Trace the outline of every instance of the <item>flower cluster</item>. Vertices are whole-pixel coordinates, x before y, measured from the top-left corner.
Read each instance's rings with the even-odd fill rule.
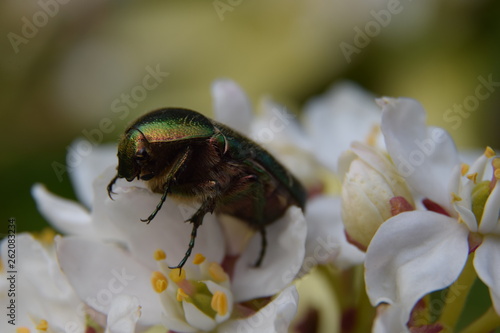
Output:
[[[492,306],[467,332],[474,332],[478,326],[485,332],[500,325],[500,184],[500,160],[489,147],[470,164],[463,163],[452,139],[442,128],[427,127],[425,111],[419,103],[410,99],[381,98],[374,103],[372,98],[350,83],[336,86],[326,95],[307,104],[301,121],[270,100],[263,100],[260,114],[255,116],[245,93],[233,81],[221,80],[213,84],[215,118],[261,143],[303,181],[309,193],[306,211],[294,206],[266,229],[269,242],[265,261],[258,268],[253,265],[261,245],[259,235],[231,216],[206,214],[191,255],[182,269],[173,268],[184,255],[192,227],[184,222],[197,210],[198,206],[178,202],[168,197],[152,224],[138,223],[157,205],[160,195],[152,192],[139,180],[128,182],[119,178],[113,189],[113,200],[107,196],[106,186],[116,173],[116,149],[113,145],[97,147],[72,170],[71,177],[81,204],[55,196],[39,183],[33,187],[32,194],[42,215],[62,234],[50,242],[40,242],[29,234],[18,235],[19,267],[20,310],[17,314],[16,333],[43,332],[61,333],[108,332],[287,332],[292,324],[297,330],[312,323],[309,315],[301,322],[302,312],[299,305],[300,281],[307,285],[307,276],[315,276],[317,285],[327,280],[334,293],[319,292],[325,297],[338,297],[338,331],[349,332],[450,332],[455,329],[471,287],[477,276],[489,289]],[[447,288],[448,292],[443,307],[437,310],[430,306],[433,292]],[[6,272],[3,268],[0,290],[8,290]],[[2,241],[2,262],[7,262],[7,241]],[[0,323],[1,331],[6,333],[12,327]],[[2,307],[8,299],[0,296]],[[315,308],[320,302],[307,302]]]

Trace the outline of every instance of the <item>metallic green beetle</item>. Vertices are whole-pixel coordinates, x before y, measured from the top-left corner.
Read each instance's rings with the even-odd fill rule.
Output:
[[[201,224],[206,213],[216,213],[225,214],[241,219],[261,234],[261,250],[255,265],[260,266],[264,258],[267,243],[265,227],[281,217],[290,205],[294,205],[305,208],[306,192],[300,182],[276,160],[273,156],[251,140],[226,126],[191,110],[179,108],[164,108],[149,113],[139,118],[126,130],[119,143],[117,175],[112,179],[107,188],[110,198],[112,193],[112,187],[118,178],[124,178],[130,182],[136,178],[147,181],[148,187],[154,192],[163,194],[160,201],[149,217],[141,221],[149,223],[154,219],[168,195],[177,198],[186,198],[201,201],[201,206],[187,222],[193,223],[190,242],[184,257],[175,268],[182,268],[189,257],[194,246],[198,228]]]

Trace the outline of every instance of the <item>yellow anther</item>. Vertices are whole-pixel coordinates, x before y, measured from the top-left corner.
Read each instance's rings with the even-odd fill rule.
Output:
[[[215,262],[211,262],[209,266],[208,271],[211,278],[216,282],[223,282],[229,279],[227,274],[219,264]]]
[[[495,156],[496,155],[494,150],[491,147],[487,146],[485,150],[484,154],[487,158],[491,158]]]
[[[454,193],[452,193],[452,202],[457,202],[462,200],[462,198],[456,194]]]
[[[192,262],[194,263],[192,264],[198,265],[204,262],[206,258],[201,253],[197,253],[194,257]]]
[[[464,163],[462,163],[461,168],[461,175],[464,176],[466,175],[469,170],[470,167],[468,167],[470,166]]]
[[[178,302],[179,300],[179,302],[187,299],[188,297],[189,299],[189,295],[186,294],[182,288],[178,288],[176,298]]]
[[[47,321],[43,319],[41,320],[40,321],[36,327],[36,329],[42,331],[46,331],[48,330],[48,326],[49,326]]]
[[[216,291],[212,298],[211,302],[211,306],[213,310],[217,312],[218,315],[223,316],[227,313],[228,309],[228,302],[226,294],[221,291]]]
[[[494,172],[494,177],[498,180],[500,180],[500,169],[495,169]]]
[[[475,183],[477,182],[477,178],[478,174],[476,173],[472,173],[474,174],[470,174],[466,176],[467,178]]]
[[[497,157],[492,160],[492,166],[495,171],[499,169],[500,169],[500,158]]]
[[[30,329],[26,327],[20,327],[16,329],[16,333],[30,333]]]
[[[166,259],[166,254],[162,249],[158,249],[154,252],[154,256],[153,254],[155,260],[158,261]]]
[[[151,276],[151,284],[154,290],[158,293],[160,293],[167,289],[168,285],[168,281],[164,275],[160,272],[158,271],[154,271]]]
[[[56,233],[52,228],[47,227],[42,230],[43,231],[32,233],[35,239],[39,240],[41,243],[51,245],[49,244],[53,244]]]
[[[170,271],[169,276],[171,280],[175,283],[178,283],[186,279],[186,274],[185,270],[181,268],[177,268]]]
[[[371,146],[375,147],[377,142],[377,139],[381,130],[380,126],[378,125],[373,125],[366,139],[366,143]]]

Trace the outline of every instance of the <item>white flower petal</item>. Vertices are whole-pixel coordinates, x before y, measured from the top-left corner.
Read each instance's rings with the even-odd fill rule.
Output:
[[[390,305],[380,305],[377,309],[377,315],[375,319],[373,324],[372,333],[391,333],[395,332],[402,333],[408,333],[410,332],[406,324],[403,323],[409,319],[406,318],[406,314],[402,311],[402,307],[397,304]]]
[[[405,324],[414,305],[421,297],[432,291],[441,289],[451,284],[457,278],[464,266],[468,255],[468,231],[463,225],[456,223],[456,220],[441,214],[425,211],[412,211],[398,214],[385,222],[378,230],[368,248],[365,264],[365,279],[367,287],[367,293],[373,305],[383,302],[391,304],[400,304],[405,315],[401,324]]]
[[[296,314],[298,301],[298,294],[295,286],[291,285],[283,290],[276,298],[260,310],[255,314],[247,318],[238,320],[229,320],[222,324],[218,329],[218,333],[248,332],[263,333],[287,333],[290,323]]]
[[[157,324],[161,314],[161,305],[157,295],[153,290],[150,283],[151,271],[141,264],[120,248],[103,242],[76,237],[66,237],[57,239],[57,255],[61,267],[76,292],[85,303],[95,310],[105,314],[109,313],[112,301],[120,295],[124,294],[137,297],[142,307],[142,315],[138,323],[144,325],[152,325]]]
[[[45,319],[56,332],[64,332],[70,329],[76,333],[83,333],[85,329],[85,315],[82,310],[83,305],[59,268],[55,257],[51,256],[46,249],[29,234],[22,233],[17,235],[16,240],[15,278],[16,290],[16,299],[18,306],[16,310],[16,326],[33,327],[33,320]],[[9,271],[9,264],[8,237],[1,242],[2,261]],[[8,304],[4,303],[10,300],[6,297],[0,297],[0,304],[4,309]],[[7,277],[3,274],[2,278],[9,282],[7,278],[11,275],[7,273]]]
[[[99,176],[104,170],[110,166],[116,167],[117,163],[117,146],[114,144],[96,145],[82,138],[74,141],[69,148],[67,159],[67,163],[70,177],[77,197],[85,206],[90,208],[92,204],[94,192],[92,186],[93,180]]]
[[[260,233],[256,233],[245,251],[236,263],[232,283],[233,296],[236,302],[239,302],[260,297],[274,295],[294,279],[302,264],[305,253],[305,243],[307,232],[306,222],[304,217],[300,208],[294,206],[289,208],[283,217],[266,227],[268,244],[264,259],[260,267],[253,267],[257,259],[261,248],[261,240]]]
[[[483,241],[483,243],[475,250],[474,265],[475,269],[480,279],[489,287],[491,299],[496,312],[500,315],[500,238],[493,236],[486,236]]]
[[[327,93],[320,97],[312,99],[306,104],[304,114],[304,124],[306,132],[312,142],[317,158],[326,166],[330,169],[335,171],[337,168],[337,162],[339,157],[342,152],[348,149],[352,141],[364,141],[376,125],[377,127],[380,123],[380,112],[373,100],[372,96],[367,93],[360,87],[350,82],[343,82],[332,87]]]
[[[319,196],[308,202],[306,217],[308,228],[306,244],[306,253],[303,267],[311,261],[320,264],[332,263],[339,268],[344,269],[357,265],[363,262],[364,258],[364,253],[348,242],[345,236],[344,229],[341,218],[340,197]],[[304,267],[308,269],[313,267]]]
[[[117,186],[113,189],[117,194],[113,196],[114,200],[107,199],[105,203],[109,220],[114,221],[116,227],[125,229],[122,238],[126,243],[131,253],[152,269],[156,268],[156,263],[153,258],[153,254],[159,247],[167,253],[167,262],[169,266],[176,266],[184,256],[191,236],[192,224],[184,222],[196,212],[196,207],[180,204],[168,198],[154,219],[148,224],[139,221],[148,217],[160,201],[161,195],[153,193],[146,189],[134,187],[125,187]],[[210,261],[221,262],[225,252],[224,235],[214,215],[208,214],[204,217],[203,224],[199,227],[193,254],[202,253]],[[186,266],[194,265],[189,259]]]
[[[225,79],[218,79],[212,85],[213,106],[216,120],[246,135],[250,134],[250,127],[253,117],[252,107],[251,106],[247,96],[237,83],[231,80]]]
[[[205,332],[213,330],[215,328],[216,324],[215,320],[205,314],[200,310],[193,304],[184,300],[182,303],[187,323],[191,326]]]
[[[184,313],[184,309],[182,303],[177,301],[173,293],[165,297],[159,296],[163,307],[163,311],[161,319],[163,326],[167,327],[170,330],[176,332],[183,332],[188,333],[195,332],[198,330],[190,326],[186,321]]]
[[[449,184],[450,172],[459,163],[458,154],[453,141],[449,135],[442,128],[425,127],[426,115],[420,103],[412,99],[404,98],[395,99],[391,98],[385,98],[378,101],[382,108],[382,129],[387,149],[399,172],[406,178],[409,183],[419,194],[430,199],[446,208],[450,208]]]
[[[36,203],[37,208],[47,221],[49,221],[53,227],[62,232],[68,234],[74,234],[87,235],[94,232],[91,220],[91,215],[83,206],[73,201],[62,198],[51,193],[42,184],[36,184],[31,188],[31,193]]]
[[[106,333],[134,333],[135,331],[136,324],[141,314],[139,301],[137,297],[132,297],[128,295],[119,295],[113,299],[107,318],[107,322]]]

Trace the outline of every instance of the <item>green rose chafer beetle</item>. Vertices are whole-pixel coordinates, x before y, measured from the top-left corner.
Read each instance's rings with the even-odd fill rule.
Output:
[[[264,258],[267,243],[265,227],[281,217],[292,204],[304,209],[306,197],[306,191],[297,179],[269,153],[253,141],[223,124],[210,119],[195,111],[179,108],[163,108],[146,114],[139,118],[128,127],[119,142],[117,175],[112,179],[107,188],[108,194],[111,198],[113,186],[118,178],[124,178],[129,182],[137,178],[146,182],[151,191],[162,194],[160,201],[148,218],[141,221],[148,223],[152,221],[167,197],[190,199],[201,202],[201,206],[186,222],[192,222],[191,238],[185,255],[177,266],[170,268],[182,268],[189,257],[194,246],[198,229],[207,213],[227,214],[243,221],[261,234],[261,250],[255,265],[260,266]]]

